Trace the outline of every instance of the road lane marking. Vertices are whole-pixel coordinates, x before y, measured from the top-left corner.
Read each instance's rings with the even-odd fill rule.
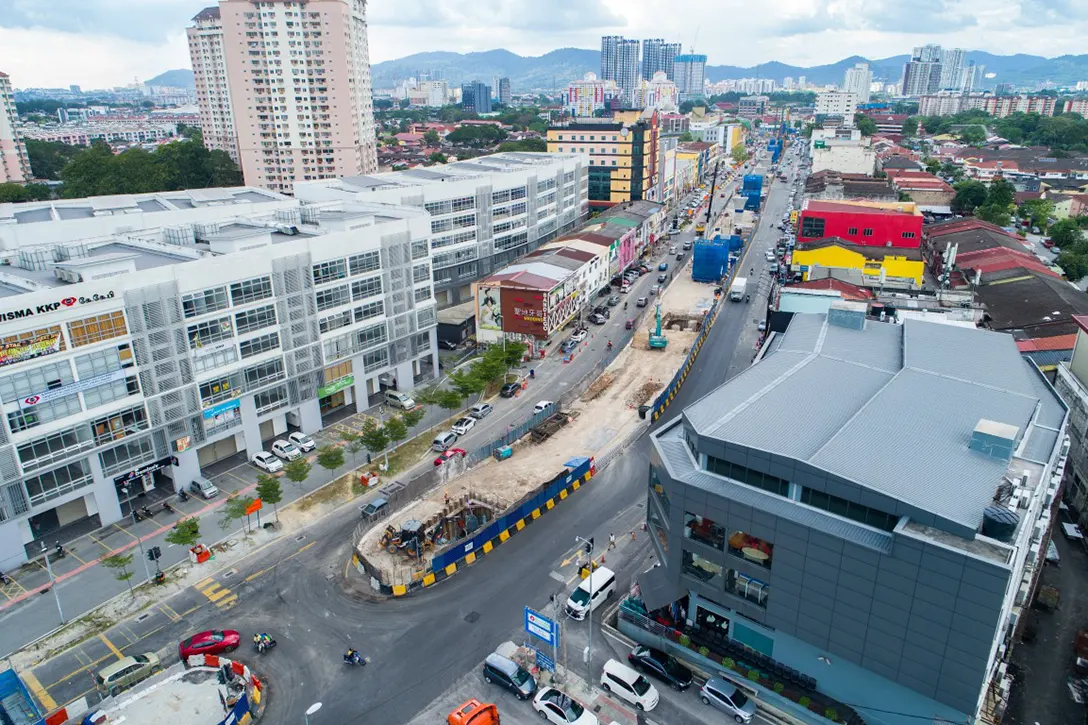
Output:
[[[113,654],[117,656],[118,659],[123,659],[124,657],[123,653],[106,637],[104,633],[100,633],[98,636],[101,641],[106,645]]]
[[[96,543],[104,548],[108,552],[113,552],[114,550],[109,546],[102,541],[93,536],[93,534],[88,534],[88,537]]]
[[[182,616],[170,606],[164,602],[163,602],[158,605],[159,610],[173,622],[176,623],[182,621]]]
[[[116,524],[113,524],[113,527],[120,531],[121,531],[134,539],[138,539],[138,537],[134,535],[128,530]]]
[[[32,671],[28,670],[20,673],[23,680],[46,711],[52,711],[56,709],[57,705],[56,701],[52,698]]]
[[[243,580],[244,582],[248,582],[273,569],[277,566],[295,557],[304,552],[316,544],[316,540],[303,546],[292,554],[279,561],[275,564],[250,575]]]
[[[66,548],[65,550],[67,554],[71,556],[81,563],[81,564],[86,565],[88,562],[77,555],[69,548]]]

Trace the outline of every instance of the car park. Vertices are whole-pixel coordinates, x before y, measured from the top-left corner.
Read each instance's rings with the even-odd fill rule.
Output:
[[[493,406],[487,403],[479,403],[472,406],[469,411],[469,415],[477,419],[481,419],[490,414],[493,410]]]
[[[297,459],[302,456],[302,452],[292,443],[283,439],[279,439],[274,442],[271,447],[272,453],[281,459],[289,461]]]
[[[203,476],[197,476],[190,484],[190,490],[204,499],[210,499],[216,497],[219,493],[218,488],[207,478]],[[276,459],[271,459],[282,468],[282,463]]]
[[[237,649],[240,643],[240,633],[234,630],[209,630],[196,634],[181,641],[178,646],[179,658],[183,661],[194,655],[215,655],[232,652]]]
[[[636,301],[636,307],[646,307],[648,304],[648,297],[639,297]]]
[[[476,418],[469,416],[465,416],[456,421],[451,427],[451,430],[459,436],[465,435],[476,425]]]
[[[590,323],[601,325],[605,324],[607,322],[607,318],[603,315],[599,313],[592,313],[588,319]]]
[[[567,694],[555,688],[545,687],[540,690],[533,701],[533,708],[545,721],[554,725],[599,725],[599,721],[595,715]]]
[[[692,671],[680,664],[678,660],[665,652],[647,647],[641,644],[634,647],[628,657],[628,662],[635,668],[667,684],[677,690],[682,691],[690,687],[693,681]]]
[[[454,458],[467,456],[467,452],[463,449],[453,447],[441,452],[434,460],[434,465],[437,467]]]
[[[517,394],[521,389],[521,384],[514,382],[512,383],[507,383],[500,389],[500,396],[504,398],[511,398],[517,395]]]
[[[270,473],[274,473],[283,469],[283,462],[271,454],[263,451],[259,451],[253,455],[251,460],[254,465]]]
[[[312,437],[304,433],[295,430],[288,435],[288,440],[300,450],[304,452],[308,452],[316,449],[316,443]]]
[[[127,656],[111,663],[95,673],[94,678],[97,688],[102,695],[111,697],[153,675],[161,669],[159,656],[153,652]]]
[[[738,723],[750,723],[757,711],[754,701],[725,679],[718,677],[711,677],[700,690],[700,697],[703,703],[729,715]]]

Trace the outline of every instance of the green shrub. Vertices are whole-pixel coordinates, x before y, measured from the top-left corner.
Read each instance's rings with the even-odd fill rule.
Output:
[[[773,687],[774,693],[781,694],[785,688],[784,687],[783,683],[779,682],[775,682]]]
[[[803,696],[799,698],[798,703],[801,706],[807,708],[811,702],[811,699],[807,696]]]
[[[734,668],[736,663],[732,658],[728,657],[724,657],[722,661],[723,666],[730,669]]]
[[[746,677],[751,681],[758,682],[760,678],[760,673],[754,669],[750,669]]]
[[[838,718],[837,712],[834,708],[828,707],[824,712],[824,717],[829,720],[833,722],[837,722]]]
[[[707,647],[703,646],[702,646],[698,648],[698,653],[704,657],[708,655],[709,651]]]
[[[682,634],[679,639],[679,643],[681,646],[688,647],[690,644],[690,637]]]

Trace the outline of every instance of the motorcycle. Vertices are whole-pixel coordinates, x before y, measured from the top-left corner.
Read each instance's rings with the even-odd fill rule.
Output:
[[[67,553],[65,549],[62,544],[58,541],[55,545],[55,556],[57,559],[61,559],[65,557]]]
[[[163,501],[162,508],[162,512],[167,512],[176,513],[175,509],[170,505],[168,501]]]
[[[146,518],[151,518],[154,516],[154,512],[146,505],[140,508],[140,513]]]
[[[345,664],[353,666],[355,665],[364,666],[367,664],[367,658],[362,657],[358,651],[351,649],[348,653],[344,654],[343,659]]]
[[[189,496],[184,489],[180,489],[177,494],[178,498],[180,502],[184,502],[188,500]]]
[[[275,639],[270,638],[266,639],[260,639],[254,643],[254,649],[260,654],[264,654],[268,651],[276,646],[277,642]]]

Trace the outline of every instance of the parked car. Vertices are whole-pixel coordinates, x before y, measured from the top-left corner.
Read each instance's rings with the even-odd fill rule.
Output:
[[[624,294],[628,293],[630,290],[630,285],[629,283],[625,281],[620,287],[620,292]]]
[[[463,457],[467,455],[467,453],[464,449],[458,448],[449,448],[446,450],[441,452],[434,460],[434,465],[439,466],[451,459],[458,457]]]
[[[636,301],[636,307],[646,307],[648,304],[648,297],[639,297]]]
[[[218,488],[207,478],[203,476],[197,476],[190,484],[190,490],[204,499],[210,499],[216,497],[219,493]],[[272,460],[282,468],[282,463],[275,459]]]
[[[474,426],[476,423],[476,418],[469,416],[465,416],[456,421],[450,428],[459,436],[466,435]]]
[[[588,335],[588,330],[585,328],[579,328],[572,333],[569,339],[577,343],[580,343],[584,341]]]
[[[577,348],[579,343],[569,339],[565,341],[561,347],[561,352],[564,354],[568,354],[572,352]]]
[[[731,716],[737,723],[749,723],[753,718],[756,711],[755,703],[745,694],[721,677],[711,677],[699,692],[702,702]]]
[[[283,469],[283,462],[271,454],[263,451],[254,454],[251,460],[254,465],[270,473],[274,473]]]
[[[541,400],[534,406],[533,413],[538,414],[546,410],[555,405],[553,401]]]
[[[296,446],[300,450],[304,452],[308,452],[316,449],[316,443],[313,438],[306,434],[295,430],[288,435],[288,440]]]
[[[658,265],[658,270],[663,272],[668,270],[668,266],[669,266],[667,262],[663,262]],[[675,253],[675,247],[671,247],[670,253]]]
[[[108,665],[97,672],[94,677],[98,690],[102,695],[111,697],[158,672],[161,668],[159,656],[153,652],[124,657]]]
[[[521,384],[515,382],[513,383],[508,383],[503,386],[500,391],[500,396],[504,398],[511,398],[517,395],[517,394],[521,389]]]
[[[198,633],[181,641],[178,646],[179,657],[183,662],[190,656],[202,654],[210,654],[214,655],[231,652],[237,649],[240,643],[240,633],[234,630],[211,630]]]
[[[302,452],[292,443],[287,440],[279,439],[273,443],[271,449],[273,454],[282,459],[289,461],[297,459],[302,456]]]
[[[490,414],[493,410],[493,406],[487,403],[479,403],[472,406],[469,411],[469,415],[478,420],[483,418]]]
[[[619,304],[621,298],[618,294],[613,294],[608,298],[607,303],[610,306],[615,306]]]
[[[451,431],[445,431],[440,433],[433,439],[431,447],[433,451],[440,453],[450,450],[458,438],[457,434]]]
[[[595,307],[593,311],[594,313],[603,315],[604,317],[609,318],[612,311],[605,305],[600,305]]]
[[[659,274],[657,278],[657,282],[663,284],[667,281],[668,277],[669,276],[665,273],[661,274]]]
[[[611,292],[610,287],[605,287],[598,291],[598,296],[603,297],[607,297]]]
[[[693,681],[692,671],[683,666],[673,657],[664,652],[641,645],[636,645],[628,656],[628,662],[635,668],[659,680],[680,691],[685,690],[690,687]]]
[[[533,696],[537,689],[537,683],[531,674],[511,659],[497,653],[491,653],[485,660],[483,668],[483,677],[485,682],[499,686],[512,692],[518,700],[525,700]]]
[[[570,696],[555,688],[545,687],[539,691],[533,702],[533,708],[545,721],[557,725],[599,725],[598,718]]]
[[[603,315],[599,313],[594,313],[587,319],[592,323],[602,325],[607,322],[607,318]]]
[[[440,349],[449,350],[449,351],[456,350],[458,346],[457,344],[451,341],[445,340],[439,340],[437,344]]]
[[[607,691],[634,705],[638,710],[647,711],[653,710],[659,702],[659,694],[655,687],[642,675],[633,668],[616,659],[608,659],[603,668],[601,678],[601,687]]]

